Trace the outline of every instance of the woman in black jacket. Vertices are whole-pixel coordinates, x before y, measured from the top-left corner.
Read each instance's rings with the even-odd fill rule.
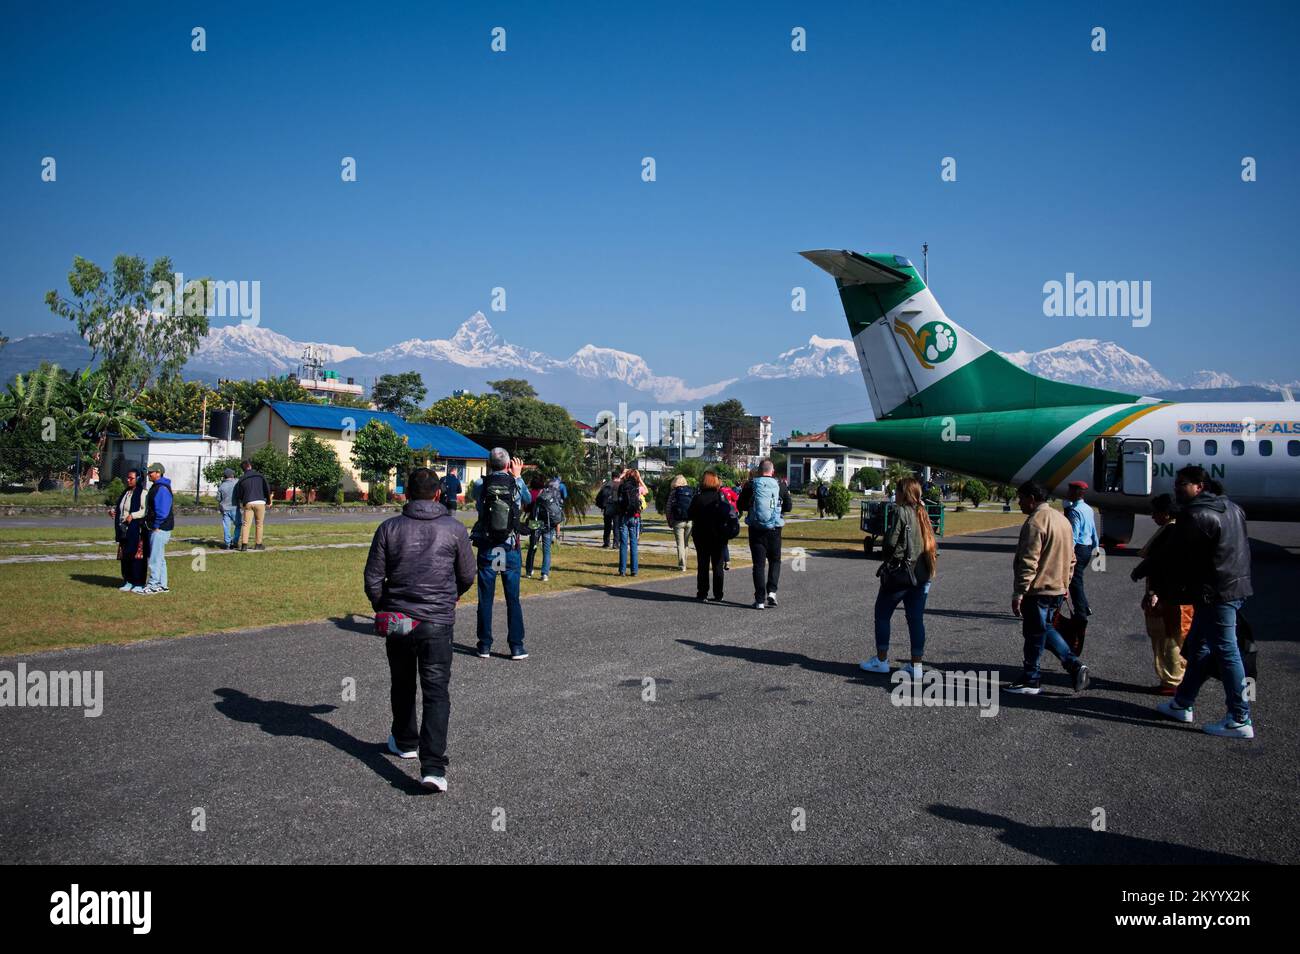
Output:
[[[703,602],[707,598],[709,590],[710,566],[712,569],[713,601],[721,602],[723,598],[724,580],[724,549],[728,539],[726,527],[731,513],[731,504],[719,493],[720,481],[715,471],[709,470],[702,475],[700,489],[689,506],[688,515],[692,525],[692,538],[697,554],[697,600]]]

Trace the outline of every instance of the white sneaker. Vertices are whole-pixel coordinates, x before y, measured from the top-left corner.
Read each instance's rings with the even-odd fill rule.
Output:
[[[542,582],[548,582],[549,580],[549,574],[542,574],[540,578]]]
[[[422,779],[422,785],[427,789],[443,793],[447,792],[448,786],[447,780],[444,776],[428,775],[424,775]]]
[[[1175,721],[1186,723],[1192,723],[1194,720],[1194,711],[1192,707],[1183,708],[1176,705],[1174,701],[1171,699],[1160,702],[1156,707],[1157,711],[1169,718]]]
[[[890,667],[887,661],[880,660],[876,656],[870,659],[859,663],[859,668],[867,672],[882,674],[888,674],[890,671]]]
[[[128,582],[122,585],[119,590],[123,592],[128,592],[134,590],[134,585]]]
[[[147,590],[142,586],[137,585],[132,587],[130,591],[134,594],[144,594]]]
[[[764,610],[767,605],[765,601],[757,601],[753,603],[753,608],[757,610]]]
[[[922,667],[920,663],[906,662],[899,666],[899,671],[903,672],[910,678],[914,680],[921,680]]]
[[[387,745],[388,750],[393,754],[405,759],[414,759],[418,757],[418,751],[403,751],[398,747],[394,736],[390,734],[388,738]]]
[[[1219,722],[1208,724],[1203,728],[1206,733],[1217,736],[1231,738],[1254,739],[1253,724],[1249,721],[1243,723],[1235,722],[1230,716]]]
[[[770,607],[776,607],[778,604],[777,595],[774,591],[767,594],[767,605]]]

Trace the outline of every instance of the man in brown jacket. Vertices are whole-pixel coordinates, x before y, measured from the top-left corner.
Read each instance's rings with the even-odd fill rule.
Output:
[[[1040,692],[1040,659],[1045,648],[1059,658],[1064,668],[1072,677],[1075,691],[1087,688],[1089,677],[1088,669],[1072,651],[1052,623],[1068,591],[1076,561],[1071,524],[1064,515],[1047,504],[1048,491],[1036,481],[1028,481],[1018,489],[1020,510],[1029,517],[1022,526],[1013,565],[1014,587],[1011,607],[1013,615],[1023,619],[1024,655],[1024,679],[1007,687],[1008,692],[1035,695]]]

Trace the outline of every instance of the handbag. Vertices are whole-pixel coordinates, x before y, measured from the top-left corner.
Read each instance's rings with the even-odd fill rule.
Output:
[[[893,556],[878,567],[876,575],[881,581],[882,589],[899,589],[917,586],[915,560],[911,555],[911,538],[910,527],[906,527],[903,534],[904,542],[904,552],[902,558]],[[900,510],[899,520],[906,511]]]
[[[385,637],[406,635],[410,633],[419,625],[419,621],[403,613],[384,611],[376,612],[374,620],[376,636]]]

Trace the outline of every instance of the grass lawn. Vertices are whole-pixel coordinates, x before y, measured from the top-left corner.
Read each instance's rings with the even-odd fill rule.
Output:
[[[169,558],[170,593],[145,597],[117,591],[121,579],[114,559],[11,564],[0,567],[0,601],[13,608],[31,604],[35,594],[48,609],[38,629],[26,615],[10,612],[0,622],[0,656],[102,643],[124,643],[143,639],[242,629],[372,613],[360,585],[366,547],[206,554],[203,571],[195,570],[196,558],[184,552]],[[559,545],[554,549],[551,581],[523,580],[522,591],[525,598],[572,589],[624,585],[631,580],[617,576],[617,552],[584,546]],[[107,525],[104,529],[0,528],[0,556],[113,552]],[[265,540],[268,546],[369,542],[379,518],[372,522],[268,523]],[[788,524],[782,537],[786,547],[861,549],[856,509],[846,518]],[[1020,513],[982,512],[947,513],[946,533],[954,535],[1021,523]],[[642,547],[638,581],[680,577],[673,551]],[[215,520],[210,526],[190,525],[173,537],[169,549],[182,551],[195,546],[214,547]],[[643,536],[646,541],[670,541],[661,520],[649,518]],[[748,566],[748,554],[742,538],[733,545],[733,567]],[[600,524],[589,520],[584,529],[600,531]]]

